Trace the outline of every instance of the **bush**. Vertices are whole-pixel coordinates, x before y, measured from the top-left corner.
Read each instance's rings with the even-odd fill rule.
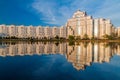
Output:
[[[84,34],[83,40],[88,40],[89,38],[87,34]]]
[[[71,41],[75,39],[74,36],[70,35],[69,36],[69,40]]]
[[[57,35],[56,34],[55,39],[59,39],[59,36]]]
[[[73,41],[69,41],[69,46],[71,46],[75,45],[75,42]]]

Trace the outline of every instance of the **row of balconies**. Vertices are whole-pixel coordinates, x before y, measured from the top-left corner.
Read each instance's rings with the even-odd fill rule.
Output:
[[[12,30],[5,29],[7,30],[5,32],[5,30],[0,32],[1,33],[7,34],[8,38],[9,36],[12,37],[10,36],[21,37],[44,37],[42,36],[47,37],[49,36],[50,37],[57,35],[59,36],[60,35],[64,35],[61,33],[64,33],[64,29],[62,28],[61,27],[62,31],[61,30],[57,31],[56,30],[58,28],[55,28],[55,30],[53,28],[53,31],[56,31],[54,32],[52,32],[51,29],[48,28],[50,27],[44,28],[44,31],[41,27],[42,30],[35,30],[29,29],[27,32],[27,30],[22,28],[25,28],[27,27],[23,27],[21,28],[23,29],[16,30],[14,26],[14,29],[12,26]],[[65,36],[60,36],[63,37],[67,37]],[[0,25],[0,27],[1,27],[1,26]],[[9,27],[9,29],[10,29],[10,28]],[[37,28],[36,27],[36,29],[37,29]],[[59,31],[60,31],[60,32],[59,33]],[[62,34],[59,34],[60,33]]]

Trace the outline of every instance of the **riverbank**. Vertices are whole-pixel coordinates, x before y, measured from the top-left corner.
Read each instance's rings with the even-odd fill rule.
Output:
[[[28,41],[32,42],[30,41],[37,42],[35,41],[40,42],[52,42],[56,41],[61,42],[72,42],[70,41],[75,42],[120,42],[120,40],[110,40],[104,39],[90,40],[75,40],[61,39],[48,39],[50,40],[46,39],[44,40],[34,39],[0,39],[1,42],[7,42],[12,41],[12,42],[16,41],[14,42],[19,41],[26,41],[24,42]]]

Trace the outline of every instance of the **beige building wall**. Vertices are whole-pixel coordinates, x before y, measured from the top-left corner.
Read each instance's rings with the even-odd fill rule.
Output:
[[[105,37],[103,37],[105,34],[106,29],[105,24],[105,19],[100,18],[100,38],[103,39]]]
[[[120,27],[116,28],[118,29],[118,33],[117,31],[118,34],[118,37],[120,37]]]
[[[75,19],[69,19],[67,23],[67,36],[72,35],[74,35],[75,34],[74,29],[73,27],[77,26],[75,25],[76,23]]]
[[[16,38],[18,36],[17,31],[18,33],[17,28],[15,25],[9,25],[8,28],[8,35],[11,37],[15,36]]]
[[[115,28],[112,24],[112,34],[115,33]]]
[[[60,28],[60,37],[62,38],[66,38],[67,32],[67,31],[66,27],[62,26]]]
[[[93,37],[93,28],[94,24],[93,26],[93,20],[91,16],[88,16],[87,19],[87,34],[90,39]]]
[[[53,27],[45,26],[47,27],[37,26],[35,27],[31,26],[27,26],[27,27],[22,25],[20,26],[11,25],[5,26],[7,25],[0,25],[0,33],[5,34],[11,37],[13,36],[22,38],[26,37],[37,38],[41,39],[45,37],[48,38],[52,38],[56,36],[57,34],[59,37],[68,38],[70,34],[71,35],[74,35],[72,36],[84,38],[86,34],[90,39],[93,37],[102,39],[104,38],[103,36],[107,34],[107,35],[111,35],[115,34],[119,36],[120,36],[119,29],[120,28],[115,28],[109,19],[102,19],[104,18],[97,19],[93,19],[92,16],[88,16],[84,11],[77,10],[73,15],[71,19],[68,19],[67,23],[66,23],[65,27],[61,26],[62,27]]]
[[[5,34],[11,37],[14,36],[20,38],[36,38],[43,39],[44,37],[51,38],[55,37],[57,34],[59,37],[63,37],[66,38],[67,31],[66,27],[61,26],[63,27],[52,27],[46,26],[48,27],[36,26],[37,27],[33,26],[35,27],[31,26],[24,26],[22,25],[18,26],[10,25],[8,26],[4,25],[0,25],[0,32],[1,34]]]
[[[22,26],[17,26],[18,32],[18,37],[21,38],[27,38],[27,28],[25,26],[21,25]]]
[[[39,40],[40,39],[44,38],[44,34],[45,36],[44,31],[44,27],[40,26],[39,26],[37,27],[36,28],[36,36]]]
[[[74,13],[72,18],[68,20],[67,25],[67,36],[72,35],[76,36],[80,36],[83,37],[83,36],[86,31],[86,13],[84,12],[82,12],[79,10]],[[84,32],[83,30],[84,28]]]
[[[95,38],[99,38],[100,34],[100,26],[99,19],[94,19],[94,36]]]
[[[51,28],[47,26],[47,27],[44,28],[45,37],[49,39],[52,37],[52,29]]]
[[[87,16],[86,13],[87,12],[83,12],[79,10],[74,13],[72,18],[68,20],[67,25],[67,36],[72,35],[77,36],[75,37],[80,36],[82,38],[84,38],[86,34],[87,35],[88,35],[89,38],[92,38],[93,36],[93,20],[91,16]]]
[[[115,26],[115,32],[114,32],[116,36],[118,34],[118,30]]]
[[[58,27],[52,27],[52,36],[53,38],[57,36],[61,37],[60,36],[60,28]]]
[[[27,37],[32,38],[36,38],[36,28],[32,26],[27,26]]]
[[[68,20],[66,27],[67,27],[67,37],[70,35],[77,36],[75,37],[80,36],[82,38],[84,38],[85,33],[90,39],[93,37],[99,38],[100,39],[104,39],[104,37],[107,33],[107,35],[111,35],[112,33],[116,33],[116,34],[118,33],[117,29],[115,30],[114,28],[116,27],[114,27],[109,19],[102,19],[104,18],[96,19],[92,19],[92,18],[91,16],[87,16],[86,13],[79,10],[74,13],[72,18]]]
[[[112,29],[110,20],[109,19],[105,21],[106,26],[105,24],[106,28],[106,32],[104,32],[108,35],[112,35],[111,34]]]
[[[0,25],[0,36],[4,37],[8,36],[8,29],[6,28],[9,28],[5,25]]]

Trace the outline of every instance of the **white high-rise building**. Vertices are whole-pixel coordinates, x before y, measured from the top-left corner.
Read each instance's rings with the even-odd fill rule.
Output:
[[[17,28],[15,25],[10,25],[6,27],[8,27],[8,35],[11,37],[17,37],[18,35],[17,31],[18,33]]]
[[[0,25],[0,35],[1,37],[5,37],[8,36],[8,30],[6,26],[7,25]]]
[[[21,38],[27,38],[27,27],[26,27],[22,25],[21,26],[17,26],[18,32],[18,37]]]
[[[91,39],[96,38],[101,39],[105,39],[106,36],[113,36],[118,35],[118,36],[120,35],[119,30],[119,28],[115,28],[109,19],[97,18],[99,19],[93,19],[92,16],[86,15],[88,14],[84,11],[77,10],[73,15],[71,19],[68,20],[64,28],[63,26],[60,27],[55,27],[57,26],[52,27],[46,26],[47,27],[37,26],[36,27],[31,25],[32,26],[23,26],[23,25],[15,27],[17,26],[13,25],[7,25],[9,26],[4,25],[0,25],[0,36],[4,35],[4,36],[6,35],[10,37],[28,38],[36,38],[41,39],[46,38],[50,39],[51,38],[55,38],[57,36],[63,38],[68,38],[70,35],[75,36],[76,39],[80,39],[78,38],[85,39],[89,39],[87,38]]]
[[[95,38],[99,37],[99,26],[100,28],[99,23],[99,19],[94,19],[94,36]]]
[[[60,35],[60,28],[58,27],[53,27],[52,30],[52,37],[55,37]]]
[[[45,35],[43,36],[49,39],[52,37],[52,29],[51,28],[47,26],[47,27],[44,28],[44,33]]]
[[[60,37],[62,38],[66,38],[66,36],[67,32],[66,27],[62,26],[60,28]]]
[[[44,34],[45,36],[44,31],[44,27],[40,26],[39,26],[37,27],[36,28],[36,36],[39,40],[40,39],[44,38]]]
[[[27,29],[27,37],[32,38],[36,38],[36,28],[32,26],[28,26]]]

